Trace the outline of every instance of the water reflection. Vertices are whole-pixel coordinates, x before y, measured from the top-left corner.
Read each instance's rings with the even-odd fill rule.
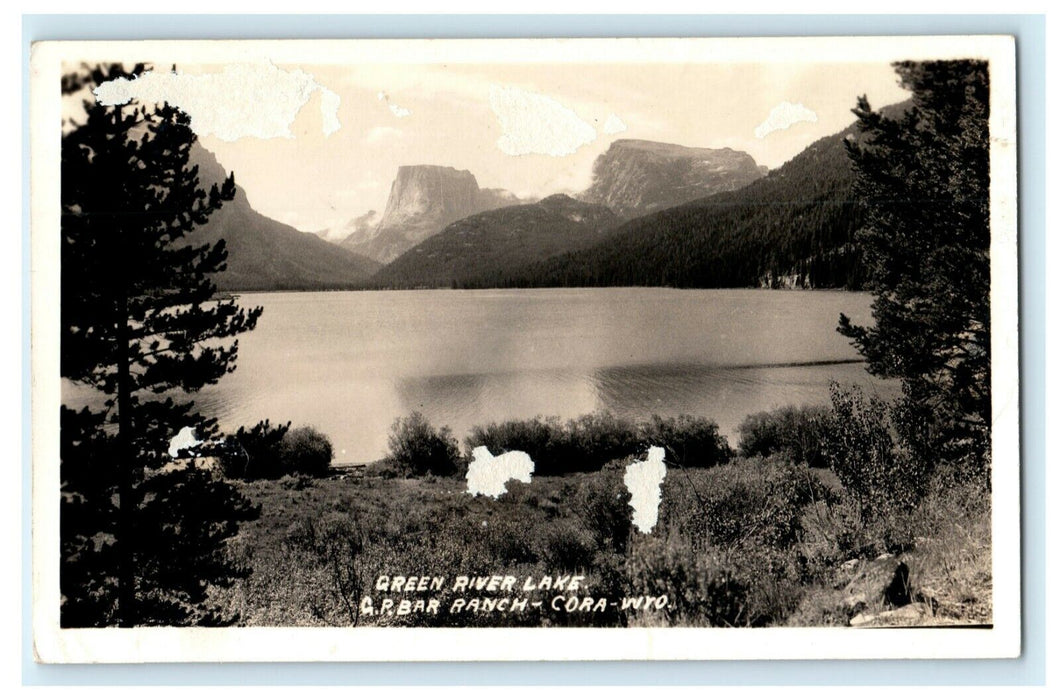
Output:
[[[241,337],[238,369],[195,397],[201,413],[218,417],[222,429],[231,430],[266,419],[313,425],[331,437],[339,461],[376,460],[387,451],[387,433],[395,418],[419,410],[435,425],[449,425],[461,440],[471,426],[498,420],[554,415],[566,418],[601,409],[632,419],[687,413],[711,417],[734,442],[736,428],[747,414],[787,404],[827,403],[830,379],[889,390],[865,373],[863,364],[803,364],[857,360],[856,353],[834,329],[840,311],[862,324],[870,320],[871,296],[853,293],[744,290],[600,289],[294,293],[240,295],[242,304],[265,307],[257,329]],[[79,393],[64,384],[64,401],[73,402]]]

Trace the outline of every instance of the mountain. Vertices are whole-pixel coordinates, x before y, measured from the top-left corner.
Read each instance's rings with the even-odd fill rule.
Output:
[[[243,189],[238,187],[238,175],[235,199],[226,203],[211,216],[207,223],[191,232],[187,237],[188,243],[199,244],[224,239],[228,250],[227,269],[216,276],[215,281],[221,291],[330,289],[358,286],[379,268],[377,263],[353,252],[260,214],[252,208]],[[223,181],[227,173],[212,154],[196,142],[191,151],[191,163],[199,165],[199,178],[204,187]]]
[[[709,195],[738,189],[765,175],[765,169],[757,164],[749,154],[727,148],[718,149],[696,148],[642,140],[619,139],[594,161],[592,185],[580,197],[586,201],[605,205],[625,220],[673,207]]]
[[[861,287],[863,271],[853,236],[864,220],[864,211],[853,199],[854,176],[843,142],[855,134],[853,125],[842,132],[820,139],[782,166],[739,190],[717,194],[624,223],[603,241],[587,249],[559,255],[531,265],[515,278],[499,277],[481,280],[483,286],[663,286],[707,288],[761,286],[774,287]]]
[[[343,224],[313,232],[320,238],[349,247],[365,241],[373,235],[380,219],[380,214],[374,210],[369,210],[363,214],[353,218]]]
[[[391,261],[410,248],[442,230],[448,224],[483,211],[520,203],[519,199],[504,190],[480,189],[474,175],[468,171],[437,165],[400,166],[379,225],[363,240],[342,242],[348,249],[384,263]]]
[[[481,213],[459,220],[404,253],[377,273],[370,281],[371,286],[408,288],[475,285],[479,279],[516,276],[526,265],[560,253],[586,248],[603,239],[607,231],[620,223],[620,219],[603,205],[581,202],[564,195],[553,195],[534,204],[511,206]]]

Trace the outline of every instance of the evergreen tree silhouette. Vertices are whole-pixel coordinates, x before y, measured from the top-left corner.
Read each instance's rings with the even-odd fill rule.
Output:
[[[964,462],[981,472],[989,458],[991,418],[990,376],[989,73],[984,60],[951,61],[895,63],[901,84],[912,92],[912,106],[896,118],[874,111],[863,96],[856,106],[858,134],[847,139],[847,149],[856,173],[855,193],[867,208],[867,221],[857,234],[867,272],[867,288],[874,293],[874,327],[855,326],[845,315],[840,318],[839,331],[851,339],[875,375],[902,379],[909,436],[919,442],[922,459]]]
[[[219,624],[226,621],[203,605],[208,585],[226,585],[244,573],[223,558],[221,546],[243,520],[257,516],[254,508],[231,486],[196,468],[159,472],[171,459],[167,453],[169,439],[184,426],[193,426],[201,440],[216,435],[216,422],[195,413],[190,395],[235,369],[238,343],[224,340],[254,328],[262,309],[243,309],[230,299],[218,299],[211,275],[225,269],[225,242],[190,247],[181,239],[235,195],[234,176],[204,191],[188,156],[196,138],[187,115],[170,105],[103,106],[90,97],[83,102],[84,116],[65,123],[61,149],[61,376],[95,388],[102,395],[101,406],[75,411],[64,406],[61,413],[62,543],[62,625],[69,626],[159,624]],[[119,65],[82,68],[63,77],[63,93],[71,96],[108,80],[134,77],[146,70],[142,64],[127,72]]]

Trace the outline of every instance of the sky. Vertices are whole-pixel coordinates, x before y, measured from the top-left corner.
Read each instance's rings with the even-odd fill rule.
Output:
[[[164,69],[133,83],[107,84],[96,95],[101,101],[168,100],[188,112],[202,142],[235,177],[254,207],[263,214],[309,232],[337,226],[371,209],[382,211],[399,165],[436,164],[471,171],[481,187],[505,188],[524,198],[582,191],[591,183],[592,162],[616,139],[633,138],[709,148],[729,147],[749,153],[758,163],[776,169],[816,139],[840,131],[854,120],[850,111],[858,95],[866,94],[875,107],[907,98],[887,63],[610,63],[404,64],[298,65],[263,63],[181,66],[176,74]]]

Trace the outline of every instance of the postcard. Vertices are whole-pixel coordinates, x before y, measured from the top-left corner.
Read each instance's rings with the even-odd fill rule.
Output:
[[[34,44],[31,61],[34,643],[39,662],[945,658],[1017,657],[1020,652],[1020,566],[1015,57],[1012,36],[823,38],[48,42]]]

